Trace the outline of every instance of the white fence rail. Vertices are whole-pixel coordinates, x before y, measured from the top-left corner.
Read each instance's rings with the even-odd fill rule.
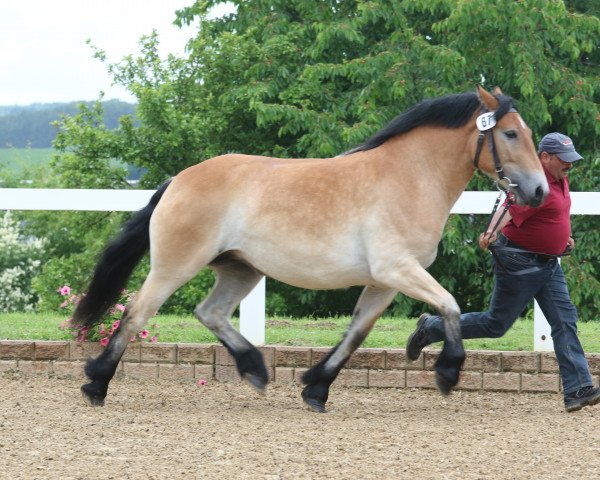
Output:
[[[146,205],[154,190],[114,190],[58,189],[0,188],[0,210],[45,210],[68,211],[135,211]],[[240,307],[240,331],[255,345],[265,344],[265,280],[263,279],[243,301]],[[468,191],[463,193],[452,209],[452,214],[489,214],[498,192],[480,192]],[[571,213],[575,215],[600,215],[600,192],[571,192],[572,202]],[[534,350],[543,351],[553,350],[550,328],[545,318],[536,304],[534,319]]]

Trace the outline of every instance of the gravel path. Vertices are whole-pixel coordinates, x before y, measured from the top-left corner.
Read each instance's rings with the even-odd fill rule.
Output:
[[[105,408],[86,407],[79,394],[80,381],[48,378],[24,378],[10,372],[0,375],[0,479],[364,479],[514,479],[595,478],[600,470],[600,405],[571,414],[564,413],[561,395],[457,392],[446,398],[430,390],[367,389],[332,387],[327,414],[308,412],[299,399],[300,386],[271,385],[263,398],[246,385],[211,383],[204,385],[118,380],[112,382]]]

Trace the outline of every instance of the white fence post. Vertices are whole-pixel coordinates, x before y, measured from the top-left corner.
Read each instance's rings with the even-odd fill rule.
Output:
[[[0,188],[0,210],[53,210],[76,211],[134,211],[144,207],[154,192],[154,190],[112,190],[60,189]],[[261,345],[265,343],[265,280],[264,277],[240,304],[240,330],[252,344]],[[489,214],[498,192],[477,192],[469,191],[463,193],[451,210],[451,214]],[[600,215],[600,192],[571,192],[572,203],[571,214]],[[550,328],[537,303],[534,306],[534,350],[549,351],[553,350],[553,344],[550,334]]]
[[[240,305],[240,325],[239,329],[241,334],[250,342],[256,346],[265,344],[265,331],[266,327],[265,310],[266,288],[266,280],[264,276],[250,293],[243,299]]]
[[[534,343],[533,347],[534,351],[553,351],[554,349],[550,326],[547,320],[536,301],[534,301]]]

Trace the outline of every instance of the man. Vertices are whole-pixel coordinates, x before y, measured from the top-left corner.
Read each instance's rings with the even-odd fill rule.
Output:
[[[461,331],[463,338],[501,337],[509,329],[532,298],[537,300],[551,327],[551,332],[563,386],[566,412],[571,412],[600,402],[600,389],[594,387],[582,347],[577,335],[577,311],[570,298],[562,268],[557,257],[576,246],[571,236],[570,217],[571,200],[569,193],[568,173],[574,163],[583,158],[576,152],[571,138],[556,132],[545,136],[539,144],[538,153],[550,187],[550,192],[542,206],[535,208],[525,206],[511,205],[509,210],[495,230],[482,233],[478,241],[482,248],[490,248],[494,254],[495,272],[495,283],[488,311],[461,314]],[[407,357],[411,360],[416,360],[425,346],[446,339],[441,317],[425,314],[419,318],[416,329],[409,338],[407,345]],[[501,214],[499,210],[489,224],[492,230]]]

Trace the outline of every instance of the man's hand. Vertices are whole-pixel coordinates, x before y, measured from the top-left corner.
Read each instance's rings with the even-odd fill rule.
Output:
[[[491,243],[495,242],[497,238],[497,234],[494,232],[485,232],[480,235],[479,240],[479,244],[482,249],[487,249]]]

